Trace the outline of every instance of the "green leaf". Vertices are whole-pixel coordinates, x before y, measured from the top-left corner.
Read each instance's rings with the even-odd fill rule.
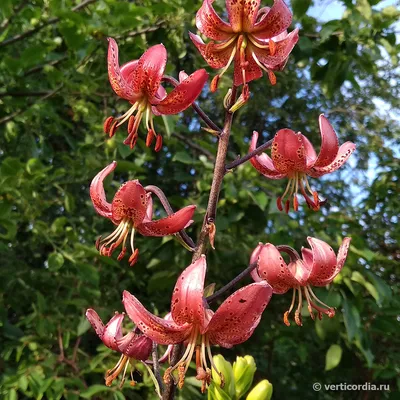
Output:
[[[53,271],[57,271],[58,270],[63,266],[64,262],[64,258],[62,254],[55,252],[54,252],[50,254],[47,260],[49,270]]]
[[[172,161],[177,161],[186,164],[193,164],[194,162],[191,156],[186,152],[177,152],[173,157]]]
[[[342,347],[336,344],[332,344],[334,345],[331,345],[326,354],[326,357],[325,370],[328,371],[338,366],[341,360],[342,356]]]
[[[89,399],[96,395],[100,393],[105,392],[107,392],[115,390],[104,385],[97,384],[91,386],[86,390],[80,393],[80,396],[86,399]]]
[[[322,43],[326,41],[334,32],[341,28],[341,22],[338,20],[331,20],[322,26],[322,28],[320,32],[320,43]]]
[[[78,325],[77,330],[77,336],[81,336],[88,331],[91,325],[90,324],[85,316],[82,316]]]
[[[306,13],[310,6],[312,2],[312,0],[292,0],[291,3],[294,15],[299,19],[301,19]]]

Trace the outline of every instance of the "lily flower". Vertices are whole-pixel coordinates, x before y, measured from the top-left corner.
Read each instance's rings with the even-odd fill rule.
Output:
[[[271,84],[276,84],[276,78],[273,71],[282,70],[286,64],[289,55],[298,40],[298,28],[288,34],[286,30],[290,25],[292,20],[292,14],[283,0],[275,0],[273,6],[260,8],[260,0],[244,0],[240,1],[226,0],[226,7],[228,15],[229,23],[222,20],[216,13],[212,5],[213,0],[204,0],[202,6],[196,14],[196,26],[201,33],[213,41],[205,44],[199,36],[189,32],[191,39],[209,66],[216,69],[221,69],[220,73],[214,77],[210,87],[213,92],[217,89],[219,79],[234,61],[234,86],[243,85],[242,102],[246,102],[249,96],[247,83],[262,76],[264,71],[268,74]]]
[[[287,129],[282,129],[277,132],[272,143],[271,157],[264,153],[255,156],[250,159],[251,163],[261,174],[270,179],[276,179],[289,178],[285,193],[277,199],[277,208],[282,211],[284,206],[287,213],[290,208],[291,199],[293,196],[293,210],[298,211],[298,201],[297,197],[299,189],[310,209],[317,211],[320,207],[320,200],[317,192],[310,188],[307,176],[317,178],[338,170],[348,159],[357,146],[351,142],[346,142],[339,147],[338,138],[332,126],[322,113],[319,118],[319,124],[322,141],[318,157],[312,144],[303,134]],[[258,133],[254,130],[250,146],[249,153],[257,148]]]
[[[170,381],[173,371],[178,370],[178,387],[183,387],[186,372],[192,359],[193,354],[196,353],[196,379],[202,380],[202,393],[211,382],[211,367],[215,369],[223,382],[223,377],[213,362],[210,346],[215,344],[228,348],[245,341],[252,335],[260,320],[262,314],[272,295],[272,289],[267,283],[262,281],[248,285],[238,290],[225,300],[215,313],[209,309],[204,296],[204,283],[206,271],[206,259],[203,254],[199,259],[186,268],[178,279],[173,292],[171,303],[171,315],[169,320],[158,317],[149,312],[136,297],[124,290],[123,301],[127,314],[142,332],[158,344],[169,345],[185,342],[186,348],[183,355],[176,365],[167,369],[164,378],[166,382]]]
[[[147,133],[146,146],[150,146],[154,138],[156,138],[155,150],[159,151],[162,146],[162,136],[156,133],[152,116],[176,114],[188,108],[200,94],[203,87],[209,76],[204,69],[198,70],[189,76],[182,71],[179,76],[181,82],[168,94],[161,84],[167,60],[167,53],[165,47],[161,44],[150,47],[140,58],[129,62],[119,67],[118,48],[115,39],[109,38],[108,59],[108,70],[109,80],[114,91],[119,97],[129,101],[132,105],[128,111],[118,118],[108,117],[104,123],[104,130],[111,138],[115,133],[117,128],[128,120],[128,136],[123,143],[133,148],[137,142],[139,124],[144,116]]]
[[[295,321],[297,325],[302,326],[301,312],[303,299],[303,294],[306,299],[310,316],[315,319],[314,311],[315,309],[320,320],[324,314],[331,318],[335,316],[335,309],[320,301],[311,288],[325,286],[331,283],[341,270],[346,260],[351,238],[345,237],[336,256],[332,248],[325,242],[316,238],[308,237],[307,239],[312,249],[302,248],[302,259],[298,256],[297,252],[293,251],[297,256],[288,263],[287,265],[278,249],[270,243],[264,245],[260,243],[253,252],[251,256],[250,263],[257,262],[257,268],[252,271],[252,277],[257,282],[264,280],[272,287],[274,294],[285,294],[289,289],[293,289],[293,294],[292,301],[288,310],[284,314],[284,323],[289,326],[289,316],[294,307],[297,293],[298,297],[298,305],[295,312]]]
[[[176,212],[164,218],[157,220],[152,220],[153,210],[153,205],[150,192],[149,194],[137,180],[132,180],[124,183],[118,190],[113,199],[112,203],[108,203],[105,194],[103,183],[104,179],[116,168],[118,162],[114,161],[97,174],[91,183],[90,190],[90,194],[93,205],[98,214],[111,220],[117,227],[114,232],[103,239],[99,237],[96,243],[97,248],[102,256],[111,256],[114,250],[122,244],[122,248],[118,258],[120,261],[125,255],[127,250],[126,243],[130,232],[130,245],[132,253],[128,261],[132,267],[136,262],[139,254],[139,250],[134,248],[134,235],[137,230],[141,235],[159,237],[174,234],[187,227],[194,221],[192,219],[196,206],[194,205],[187,206]]]
[[[132,331],[123,336],[122,329],[122,324],[124,317],[124,313],[121,314],[117,312],[105,326],[96,311],[90,308],[86,312],[86,317],[103,343],[109,348],[120,353],[121,357],[115,367],[107,371],[105,375],[105,382],[107,386],[111,386],[112,382],[117,378],[119,374],[123,371],[123,375],[120,387],[124,384],[126,372],[129,365],[131,366],[131,377],[136,360],[144,361],[147,360],[152,350],[153,343],[151,339],[139,332]],[[132,377],[131,385],[136,384]]]

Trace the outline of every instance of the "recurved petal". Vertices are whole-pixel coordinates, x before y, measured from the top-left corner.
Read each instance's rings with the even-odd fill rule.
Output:
[[[292,21],[292,16],[291,12],[283,0],[275,0],[274,4],[267,14],[257,23],[255,25],[252,31],[258,38],[263,39],[268,39],[278,35],[289,27]]]
[[[303,142],[305,150],[306,162],[306,166],[307,168],[311,168],[314,165],[315,161],[317,158],[316,152],[312,144],[308,139],[306,136],[302,135],[303,137]]]
[[[279,172],[283,174],[289,174],[296,171],[302,172],[306,172],[306,161],[305,147],[303,141],[303,136],[300,132],[297,133],[289,129],[281,129],[276,134],[273,140],[271,155],[274,167]]]
[[[334,274],[333,279],[341,270],[346,260],[350,245],[351,239],[350,237],[345,237],[338,251],[337,258],[337,267]]]
[[[320,152],[316,161],[314,165],[316,167],[324,167],[332,163],[335,159],[338,153],[339,148],[339,144],[337,135],[332,126],[327,119],[322,113],[319,118],[319,125],[321,137],[321,147]]]
[[[208,78],[208,73],[204,69],[200,69],[190,75],[177,86],[159,103],[155,107],[161,114],[176,114],[188,108],[196,99],[200,94],[204,85]]]
[[[108,52],[108,56],[107,60],[109,80],[112,88],[117,95],[125,99],[130,100],[136,99],[138,95],[133,89],[131,85],[125,80],[124,76],[121,71],[119,66],[118,51],[118,46],[116,42],[113,38],[108,38],[109,43]],[[131,64],[129,68],[131,73],[135,66],[135,64]]]
[[[90,196],[94,207],[97,213],[106,218],[111,218],[112,214],[111,209],[111,204],[107,202],[104,189],[103,182],[106,177],[116,168],[118,162],[114,161],[106,167],[95,176],[91,183],[90,188]]]
[[[308,280],[311,285],[316,286],[324,286],[330,282],[333,278],[336,270],[337,264],[337,259],[335,254],[332,248],[325,242],[316,238],[308,237],[307,239],[311,247],[313,260],[312,260],[311,273]]]
[[[272,287],[274,294],[282,294],[286,292],[291,288],[298,286],[300,283],[295,277],[278,250],[274,245],[267,243],[262,248],[259,254],[258,263],[258,272],[261,278],[265,280]]]
[[[217,344],[223,347],[228,348],[245,341],[252,335],[260,320],[263,312],[269,302],[272,295],[272,288],[265,282],[258,282],[246,286],[236,291],[222,303],[211,319],[207,329],[211,343]]]
[[[224,46],[224,42],[217,44],[210,42],[206,45],[203,41],[199,36],[189,32],[189,35],[192,41],[210,67],[217,69],[222,68],[227,65],[231,57],[232,53],[235,49],[235,41],[232,45]]]
[[[223,21],[216,13],[212,5],[213,0],[204,0],[202,5],[196,15],[196,25],[200,32],[210,39],[221,41],[227,39],[231,38],[233,30],[230,25]]]
[[[257,16],[260,3],[260,0],[244,0],[240,1],[234,0],[226,0],[226,6],[230,23],[234,32],[240,32],[242,31],[247,32],[251,31],[255,22]]]
[[[123,303],[129,317],[143,333],[157,343],[165,345],[181,343],[187,338],[191,331],[192,326],[187,324],[180,326],[171,321],[167,321],[159,317],[154,315],[147,310],[146,309],[135,296],[131,295],[128,291],[123,291]]]
[[[105,326],[104,325],[101,319],[95,310],[89,308],[86,312],[86,317],[100,339],[102,338]]]
[[[142,334],[135,334],[134,332],[130,332],[121,338],[116,340],[116,343],[120,352],[128,357],[143,361],[147,360],[152,350],[153,341],[148,337]]]
[[[286,61],[298,40],[299,38],[298,29],[296,29],[293,31],[282,40],[275,42],[275,50],[274,55],[271,55],[269,49],[260,48],[253,44],[250,45],[251,52],[254,52],[258,59],[266,68],[276,70],[282,70],[281,64],[285,65]]]
[[[193,221],[192,218],[196,208],[195,204],[190,206],[187,206],[173,214],[161,219],[152,221],[144,221],[136,227],[139,233],[140,233],[144,236],[154,236],[159,237],[168,235],[176,233],[190,225]]]
[[[257,262],[258,264],[258,260],[259,254],[263,246],[263,243],[260,242],[256,248],[253,251],[250,258],[250,264],[256,263]],[[250,272],[251,276],[255,282],[259,282],[263,279],[259,276],[257,267]]]
[[[145,217],[147,206],[147,199],[146,192],[138,180],[125,182],[118,190],[112,202],[112,219],[114,223],[118,223],[125,217],[133,219],[135,227],[141,223]]]
[[[104,329],[103,335],[101,339],[106,346],[114,350],[119,350],[117,345],[116,340],[122,338],[122,323],[124,318],[124,314],[116,313],[110,320],[107,324]]]
[[[324,167],[313,167],[306,173],[311,176],[316,178],[335,171],[341,167],[348,159],[355,150],[356,146],[353,142],[346,142],[340,146],[338,153],[336,157],[332,163]]]
[[[264,153],[260,154],[255,156],[250,159],[251,164],[262,174],[266,177],[270,179],[280,179],[286,176],[282,174],[277,171],[276,170],[270,157]],[[249,149],[249,153],[255,150],[257,146],[258,136],[259,135],[257,131],[253,131],[253,134]]]
[[[199,259],[187,267],[178,278],[173,293],[171,303],[171,314],[173,319],[178,325],[191,324],[198,324],[201,330],[204,326],[205,320],[205,310],[203,302],[204,287],[204,283],[206,271],[207,268],[205,255],[201,255]]]
[[[167,53],[163,44],[159,44],[149,48],[139,59],[137,67],[132,75],[132,83],[134,91],[137,92],[145,93],[150,99],[154,97],[158,91],[165,68],[167,59]]]

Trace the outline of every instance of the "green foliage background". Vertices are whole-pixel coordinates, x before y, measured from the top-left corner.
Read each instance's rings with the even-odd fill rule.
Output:
[[[202,2],[185,0],[138,1],[94,0],[74,12],[75,0],[1,0],[0,5],[0,335],[0,397],[7,399],[67,399],[90,398],[113,399],[154,399],[154,394],[149,377],[144,373],[135,388],[104,387],[103,372],[112,367],[119,357],[103,346],[84,318],[85,309],[93,307],[107,320],[115,310],[122,311],[121,293],[126,288],[161,316],[168,310],[170,295],[177,276],[190,262],[191,255],[172,239],[136,238],[141,254],[138,264],[132,269],[124,262],[99,256],[93,244],[98,236],[112,230],[112,223],[95,214],[89,198],[89,184],[94,175],[115,158],[119,167],[105,186],[110,200],[122,181],[135,178],[146,184],[158,184],[167,194],[175,210],[192,202],[198,206],[195,221],[188,233],[195,238],[200,230],[210,186],[217,141],[201,129],[202,124],[191,110],[164,120],[157,118],[157,129],[164,133],[164,149],[157,154],[145,147],[143,130],[134,152],[122,144],[123,130],[109,141],[101,131],[104,118],[127,110],[127,103],[116,98],[108,83],[106,67],[107,35],[118,39],[122,62],[139,57],[150,44],[165,43],[169,57],[167,73],[176,76],[183,68],[189,73],[205,65],[188,38],[188,30],[195,31],[194,15]],[[399,9],[378,0],[342,0],[346,10],[342,18],[323,23],[310,16],[308,11],[314,0],[292,0],[295,24],[301,27],[300,39],[284,72],[278,74],[278,84],[272,88],[265,78],[251,83],[252,99],[235,117],[229,160],[246,153],[251,132],[257,129],[266,141],[284,126],[304,133],[319,147],[318,114],[326,113],[343,142],[349,139],[357,144],[357,152],[341,171],[311,184],[330,202],[317,214],[302,206],[297,214],[287,215],[276,210],[275,199],[284,189],[285,181],[267,181],[247,164],[226,176],[218,208],[216,251],[209,251],[207,281],[220,287],[246,267],[251,251],[259,241],[293,245],[300,250],[309,235],[328,241],[336,250],[346,234],[353,238],[348,260],[342,273],[329,288],[318,291],[322,299],[338,309],[335,319],[314,322],[306,317],[302,328],[282,324],[282,315],[288,306],[292,295],[274,296],[251,340],[222,354],[232,362],[237,354],[253,354],[258,365],[256,381],[266,377],[273,383],[275,399],[327,399],[352,398],[368,399],[395,398],[400,385],[399,282],[399,145]],[[390,384],[391,392],[313,392],[313,382]],[[222,100],[231,81],[227,73],[215,95],[205,90],[198,103],[221,125],[222,121]],[[202,398],[193,377],[179,395],[183,399]],[[222,12],[223,1],[216,1],[216,8]]]

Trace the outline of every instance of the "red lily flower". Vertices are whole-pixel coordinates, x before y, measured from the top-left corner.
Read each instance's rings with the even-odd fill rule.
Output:
[[[302,300],[302,294],[304,294],[311,317],[315,318],[313,310],[317,311],[319,319],[325,314],[332,318],[335,314],[335,310],[318,299],[312,290],[311,286],[321,287],[330,284],[341,270],[345,262],[350,244],[351,238],[345,237],[336,256],[332,248],[326,243],[316,238],[308,237],[307,239],[312,249],[302,248],[302,259],[298,256],[296,260],[286,264],[278,249],[273,245],[269,243],[264,245],[260,243],[253,252],[251,256],[250,263],[257,262],[257,267],[252,273],[252,277],[256,281],[264,280],[271,285],[274,294],[285,294],[289,289],[293,288],[293,297],[289,310],[284,313],[284,323],[289,326],[290,324],[288,318],[294,306],[296,295],[298,292],[298,306],[295,312],[295,321],[297,325],[302,326],[301,316]]]
[[[259,9],[260,0],[226,0],[229,23],[222,20],[216,13],[212,5],[213,0],[204,0],[202,6],[196,14],[196,25],[200,32],[207,37],[216,41],[205,44],[199,36],[188,32],[191,39],[207,63],[213,68],[223,70],[212,80],[211,91],[217,90],[218,80],[234,61],[234,86],[244,85],[243,91],[244,101],[248,100],[248,93],[247,82],[260,78],[265,70],[272,84],[276,84],[276,78],[273,71],[282,70],[286,63],[289,55],[298,40],[298,28],[289,34],[285,30],[290,26],[293,16],[283,0],[275,0],[272,8],[266,7]]]
[[[115,367],[105,373],[105,381],[107,386],[111,386],[112,382],[117,378],[119,374],[123,371],[123,377],[120,386],[124,383],[127,369],[130,364],[133,369],[135,360],[146,361],[152,350],[153,343],[151,339],[143,334],[132,331],[123,336],[122,331],[122,323],[124,318],[124,314],[116,313],[105,326],[96,311],[89,308],[86,312],[86,317],[104,344],[111,349],[121,353],[121,357]],[[132,380],[131,385],[136,383]]]
[[[159,344],[170,345],[185,342],[186,349],[180,361],[173,367],[168,368],[163,379],[168,382],[173,371],[177,368],[179,377],[178,385],[181,389],[184,382],[184,378],[194,353],[196,350],[196,359],[197,379],[202,381],[202,391],[204,392],[211,379],[211,372],[207,362],[207,354],[211,366],[223,377],[213,363],[210,345],[215,344],[228,348],[245,341],[250,337],[260,321],[261,315],[270,300],[272,293],[271,287],[264,281],[248,285],[238,290],[225,300],[215,313],[207,307],[207,303],[203,296],[204,292],[204,282],[206,271],[206,259],[203,254],[199,259],[186,268],[178,279],[173,292],[171,304],[171,316],[169,320],[163,319],[152,314],[142,305],[136,297],[125,291],[123,295],[123,302],[128,315],[143,333]]]
[[[108,61],[108,72],[111,85],[116,94],[120,97],[129,101],[133,106],[123,115],[117,118],[109,117],[104,124],[104,130],[111,138],[115,133],[117,128],[128,120],[128,136],[124,142],[134,148],[138,136],[137,132],[141,120],[144,115],[147,132],[146,146],[150,146],[156,136],[155,150],[159,151],[162,146],[162,136],[156,133],[153,122],[153,115],[163,115],[176,114],[188,108],[200,94],[203,87],[209,76],[204,69],[196,71],[191,75],[180,74],[180,84],[168,94],[161,84],[167,60],[166,48],[161,44],[150,47],[138,60],[131,61],[119,67],[118,48],[115,39],[109,38]]]
[[[142,185],[136,180],[125,182],[119,189],[115,195],[111,204],[107,202],[104,190],[103,181],[117,166],[117,162],[114,161],[98,173],[92,181],[90,188],[90,194],[92,202],[97,213],[104,217],[108,218],[118,227],[110,235],[103,239],[100,236],[95,244],[101,255],[107,256],[111,256],[112,252],[122,243],[122,249],[118,257],[118,261],[122,259],[127,251],[126,242],[130,231],[130,242],[132,254],[128,260],[132,267],[137,261],[139,250],[134,248],[134,233],[137,231],[144,236],[152,236],[159,237],[174,234],[187,227],[193,222],[192,218],[196,207],[195,205],[186,206],[177,212],[159,220],[152,221],[153,208],[151,194],[146,192]]]
[[[317,192],[312,190],[307,179],[307,175],[316,178],[335,171],[341,167],[355,150],[356,146],[353,142],[346,142],[339,147],[337,136],[333,128],[322,113],[319,118],[320,133],[322,138],[321,148],[318,157],[313,146],[307,138],[299,132],[297,133],[289,129],[282,129],[277,132],[272,144],[271,158],[265,153],[253,157],[249,160],[259,172],[269,179],[281,179],[287,177],[289,181],[283,195],[277,199],[277,207],[282,211],[284,202],[287,213],[290,207],[290,199],[293,195],[293,207],[296,212],[298,208],[297,194],[299,189],[310,208],[316,211],[320,206],[320,201]],[[253,151],[257,148],[258,133],[254,130],[249,152]],[[285,204],[286,195],[288,198]]]

